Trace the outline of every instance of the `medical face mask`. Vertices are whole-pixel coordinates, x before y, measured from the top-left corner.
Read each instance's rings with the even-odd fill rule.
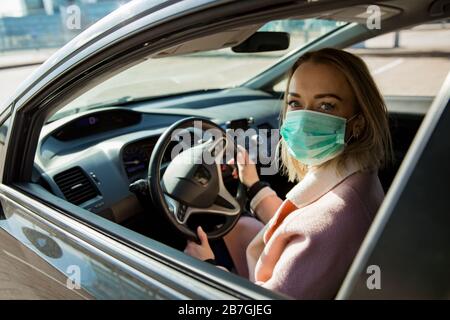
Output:
[[[346,144],[345,139],[346,124],[359,114],[357,114],[348,120],[344,118],[319,112],[304,110],[287,111],[285,119],[281,127],[281,134],[286,144],[290,154],[303,164],[313,166],[319,165],[337,156],[343,151]]]

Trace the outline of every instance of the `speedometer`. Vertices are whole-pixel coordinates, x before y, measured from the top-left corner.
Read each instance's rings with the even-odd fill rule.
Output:
[[[147,139],[134,142],[125,146],[123,150],[122,157],[122,162],[128,177],[132,180],[139,178],[144,178],[146,171],[148,167],[152,151],[157,141],[158,137],[153,137]],[[176,141],[172,141],[167,147],[164,155],[162,161],[162,167],[166,167],[164,166],[171,161],[171,152],[174,147],[180,142]],[[192,135],[191,140],[193,139],[194,135]],[[186,140],[185,143],[189,143]]]
[[[130,177],[140,173],[146,170],[148,166],[151,150],[151,146],[147,145],[133,145],[126,148],[123,153],[123,163],[128,176]]]

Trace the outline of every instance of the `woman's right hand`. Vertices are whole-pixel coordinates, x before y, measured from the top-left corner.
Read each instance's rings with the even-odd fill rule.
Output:
[[[239,178],[242,183],[248,188],[258,181],[259,179],[255,163],[251,160],[245,148],[239,145],[238,144],[237,157],[237,165],[239,173]],[[234,159],[231,159],[227,164],[236,164]],[[234,169],[233,176],[237,179],[237,173]]]

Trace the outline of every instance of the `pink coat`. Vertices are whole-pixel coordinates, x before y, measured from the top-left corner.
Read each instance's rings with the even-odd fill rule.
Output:
[[[309,173],[303,180],[288,193],[285,200],[265,227],[259,232],[249,245],[246,252],[250,280],[267,288],[297,299],[330,299],[334,298],[383,199],[384,195],[381,185],[376,173],[358,172],[356,168],[350,166],[340,175],[332,168]],[[275,197],[267,197],[264,201],[276,201]]]

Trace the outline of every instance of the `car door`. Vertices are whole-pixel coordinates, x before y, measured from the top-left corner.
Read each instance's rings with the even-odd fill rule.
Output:
[[[9,201],[4,195],[0,195],[0,245],[1,249],[0,254],[0,299],[38,299],[42,298],[51,299],[89,299],[89,294],[82,289],[75,291],[67,289],[66,282],[67,278],[53,268],[32,251],[27,248],[23,243],[12,236],[11,233],[5,230],[10,222],[5,218],[11,214],[11,210],[15,210],[13,202]],[[33,244],[43,252],[53,256],[61,254],[61,251],[54,241],[39,231],[28,228],[24,226],[22,229],[23,235],[27,234],[29,239],[26,239]],[[0,155],[4,156],[4,146],[11,122],[11,106],[4,111],[0,117]],[[9,226],[16,225],[12,222]],[[51,252],[48,250],[51,246]]]
[[[177,299],[190,297],[187,295],[178,293],[177,290],[157,281],[157,276],[151,277],[130,267],[131,258],[115,258],[101,247],[117,248],[123,256],[128,251],[114,243],[102,243],[102,236],[87,229],[80,230],[81,225],[74,221],[66,220],[52,209],[44,204],[40,203],[11,187],[1,184],[0,191],[0,299],[168,299]],[[11,108],[7,108],[0,117],[0,153],[5,160],[5,142],[11,130],[10,126],[12,118]],[[85,241],[79,237],[79,233],[89,236],[91,242]],[[52,223],[50,219],[56,219],[58,223]]]

